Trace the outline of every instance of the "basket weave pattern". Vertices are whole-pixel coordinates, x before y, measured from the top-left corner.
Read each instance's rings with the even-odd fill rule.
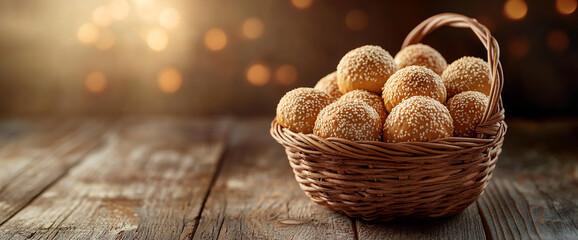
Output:
[[[473,19],[457,14],[445,13],[433,16],[425,20],[409,33],[402,47],[419,42],[425,36],[441,26],[449,26],[461,28],[470,28],[482,42],[488,51],[487,59],[490,67],[492,84],[489,104],[481,124],[476,128],[477,138],[450,137],[428,142],[387,143],[383,142],[361,141],[357,142],[339,138],[324,138],[311,134],[296,133],[282,127],[274,119],[271,125],[271,134],[275,140],[285,147],[286,153],[298,183],[309,198],[315,202],[348,216],[368,220],[421,219],[450,216],[461,212],[481,195],[491,177],[501,150],[506,129],[501,94],[503,83],[503,75],[499,57],[499,46],[487,28]]]

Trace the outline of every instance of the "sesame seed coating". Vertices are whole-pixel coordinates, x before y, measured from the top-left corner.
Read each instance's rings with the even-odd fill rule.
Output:
[[[384,126],[383,139],[386,142],[424,142],[447,137],[451,137],[453,132],[453,121],[447,108],[438,101],[429,97],[421,96],[414,96],[403,101],[393,109],[387,118]]]
[[[483,60],[479,58],[466,56],[459,59],[450,64],[444,71],[441,77],[447,89],[449,98],[461,92],[473,90],[481,92],[489,96],[491,86],[489,64]]]
[[[467,91],[458,94],[448,100],[446,105],[452,117],[454,125],[454,136],[463,137],[475,137],[475,128],[480,124],[490,99],[483,93],[475,91]]]
[[[315,123],[314,134],[325,138],[332,137],[344,138],[354,141],[361,141],[365,140],[372,141],[380,141],[382,133],[379,116],[373,108],[361,101],[344,101],[338,100],[324,108],[320,113]]]
[[[382,124],[384,123],[387,116],[387,112],[382,98],[376,94],[369,92],[365,90],[353,90],[343,95],[339,100],[345,101],[358,100],[364,102],[376,110],[376,111],[380,117],[381,123]]]
[[[276,113],[276,118],[279,124],[295,132],[308,133],[312,133],[317,116],[321,110],[332,102],[333,100],[329,95],[319,90],[312,88],[298,88],[288,92],[282,97],[277,106]]]
[[[336,100],[336,99],[340,98],[343,94],[339,91],[338,84],[337,86],[336,72],[333,72],[320,79],[314,87],[316,89],[323,91]]]
[[[405,67],[414,65],[427,67],[435,72],[436,74],[441,75],[446,67],[447,67],[447,63],[444,57],[436,50],[428,45],[419,43],[417,44],[409,45],[397,53],[394,59],[397,66],[401,69]]]
[[[428,96],[442,103],[444,103],[446,99],[446,90],[443,83],[438,75],[428,68],[421,66],[409,66],[398,71],[391,76],[384,87],[382,96],[387,110],[391,112],[393,108],[404,100],[414,96]]]
[[[358,89],[362,89],[379,94],[384,84],[392,74],[398,70],[397,66],[394,61],[391,55],[381,47],[372,45],[367,45],[349,51],[340,61],[337,67],[337,76],[338,86],[341,92],[344,93]]]

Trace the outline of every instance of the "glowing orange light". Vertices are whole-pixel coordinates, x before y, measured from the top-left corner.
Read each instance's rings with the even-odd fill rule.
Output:
[[[277,69],[275,73],[275,76],[276,82],[282,85],[288,86],[292,84],[297,80],[298,74],[297,70],[294,66],[290,65],[283,65]]]
[[[96,43],[96,47],[101,50],[107,50],[111,48],[115,43],[116,39],[114,34],[110,31],[105,30],[100,33],[100,36],[97,42]]]
[[[528,55],[528,54],[530,50],[530,43],[528,39],[526,38],[518,37],[520,38],[514,38],[509,44],[509,50],[511,55],[516,58],[522,58]]]
[[[111,16],[110,16],[107,8],[102,6],[97,8],[96,8],[92,16],[93,22],[99,26],[104,27],[105,27],[111,24],[113,20]]]
[[[211,50],[216,51],[223,49],[227,44],[227,36],[225,32],[221,29],[219,28],[211,28],[206,34],[204,39],[205,41],[206,46]]]
[[[346,25],[349,29],[359,31],[359,30],[363,30],[367,25],[369,21],[369,19],[368,15],[364,12],[360,10],[351,10],[347,15],[345,21]]]
[[[78,39],[81,43],[89,45],[97,42],[99,37],[99,30],[97,26],[95,24],[91,23],[85,23],[78,29],[77,36]]]
[[[247,69],[246,76],[249,83],[255,86],[262,86],[266,84],[270,79],[271,75],[271,73],[268,67],[262,64],[253,64]]]
[[[528,10],[527,4],[522,0],[508,0],[504,5],[503,11],[505,16],[510,19],[513,20],[519,20],[523,19],[526,15]]]
[[[305,9],[311,6],[313,2],[313,0],[291,0],[292,4],[296,7],[300,9]]]
[[[252,39],[256,39],[260,37],[263,34],[264,30],[264,25],[263,23],[260,19],[252,17],[244,21],[242,29],[243,33],[247,38]]]
[[[577,9],[578,3],[576,0],[556,0],[556,8],[558,12],[562,14],[567,15],[571,14]]]
[[[125,19],[128,15],[130,10],[130,6],[126,1],[122,0],[114,0],[110,2],[109,3],[108,8],[111,16],[116,20],[121,20]]]
[[[547,44],[550,49],[555,52],[563,52],[568,49],[569,43],[569,38],[566,32],[565,32],[561,30],[553,30],[548,34],[547,39]]]
[[[159,24],[164,27],[168,29],[171,29],[176,27],[180,22],[180,15],[178,11],[172,8],[166,8],[160,13],[159,18]]]
[[[161,51],[165,49],[167,47],[169,39],[168,34],[162,29],[154,29],[148,33],[147,38],[147,43],[150,48],[155,51]]]
[[[166,68],[159,72],[157,80],[158,86],[161,91],[165,93],[173,93],[177,91],[181,88],[182,82],[182,77],[178,70],[177,70],[173,68]]]
[[[98,93],[102,92],[106,89],[107,85],[107,79],[105,75],[101,72],[96,71],[98,72],[91,72],[85,79],[85,86],[87,90],[94,93]]]

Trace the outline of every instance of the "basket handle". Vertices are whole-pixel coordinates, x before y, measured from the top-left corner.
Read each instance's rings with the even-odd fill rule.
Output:
[[[491,86],[489,100],[489,104],[481,121],[482,125],[487,125],[495,123],[503,118],[503,108],[501,98],[501,94],[503,86],[503,73],[501,65],[499,61],[499,46],[496,40],[485,26],[479,23],[476,19],[467,17],[461,14],[449,13],[441,13],[433,16],[425,20],[417,26],[411,31],[403,42],[402,49],[407,46],[413,44],[418,43],[428,34],[432,32],[436,29],[443,26],[450,26],[458,28],[470,28],[476,35],[484,45],[487,50],[487,57],[490,70]]]

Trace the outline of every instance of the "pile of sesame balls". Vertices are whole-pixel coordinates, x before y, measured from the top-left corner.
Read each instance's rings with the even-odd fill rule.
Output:
[[[489,67],[484,60],[474,57],[463,57],[448,65],[443,56],[432,47],[422,44],[416,44],[405,47],[394,58],[385,50],[379,46],[367,45],[349,51],[340,61],[335,72],[329,74],[318,81],[314,88],[301,87],[288,92],[279,101],[276,112],[276,121],[283,127],[295,132],[317,135],[324,138],[342,138],[354,141],[425,142],[448,137],[476,137],[475,129],[481,122],[488,104],[491,85]]]

